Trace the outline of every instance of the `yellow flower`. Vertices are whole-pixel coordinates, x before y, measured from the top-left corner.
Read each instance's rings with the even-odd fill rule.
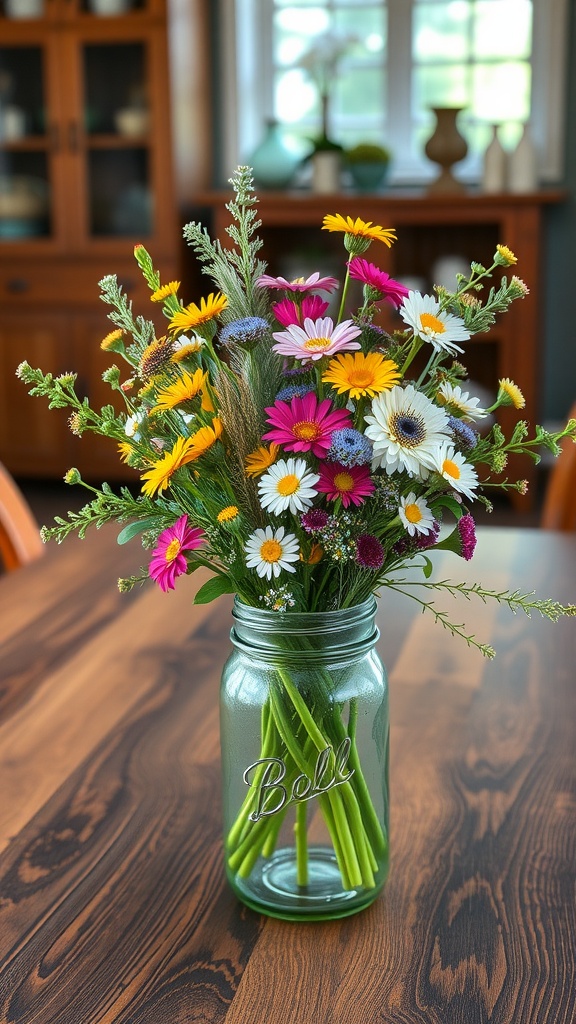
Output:
[[[119,442],[118,446],[118,450],[120,457],[122,461],[127,462],[129,457],[132,455],[133,451],[132,445],[127,442]]]
[[[176,382],[162,389],[157,395],[156,404],[152,410],[153,413],[159,412],[171,409],[183,402],[188,401],[196,397],[204,385],[207,375],[200,367],[192,374],[185,372],[182,375]]]
[[[358,218],[354,220],[350,216],[344,217],[340,214],[324,216],[322,229],[332,232],[344,232],[350,243],[354,244],[355,239],[360,240],[363,244],[359,251],[365,251],[371,240],[378,240],[390,247],[396,239],[396,234],[394,229],[382,227]],[[356,251],[356,245],[353,250]]]
[[[198,352],[205,344],[204,340],[197,335],[194,334],[189,338],[183,335],[174,343],[175,350],[172,356],[172,362],[179,363],[187,359]]]
[[[180,281],[172,281],[153,292],[150,297],[150,301],[157,303],[163,302],[167,298],[172,295],[176,294],[180,286]]]
[[[324,550],[321,545],[317,543],[313,543],[307,558],[306,558],[300,550],[300,560],[309,565],[315,565],[321,560],[324,554]]]
[[[222,423],[220,418],[213,418],[211,426],[205,426],[200,428],[190,439],[192,443],[192,453],[189,461],[197,459],[209,449],[218,439],[222,433]]]
[[[220,511],[217,516],[217,521],[221,523],[228,522],[233,520],[238,516],[239,512],[238,507],[234,505],[230,505]]]
[[[174,314],[169,323],[169,330],[176,332],[184,332],[200,324],[208,322],[220,314],[227,304],[227,298],[219,292],[215,294],[211,293],[207,299],[202,298],[199,306],[193,302],[179,312]]]
[[[123,333],[122,329],[116,329],[105,336],[105,337],[100,344],[100,348],[105,351],[109,350],[114,351],[119,351],[124,348],[123,341]]]
[[[349,353],[340,354],[330,361],[326,370],[322,377],[323,381],[332,384],[339,394],[349,392],[350,398],[355,399],[367,395],[371,398],[381,391],[389,390],[400,381],[400,374],[397,365],[391,360],[387,360],[380,354],[376,352],[363,353],[359,352],[353,354]]]
[[[246,475],[254,477],[258,476],[270,467],[275,461],[279,451],[279,446],[272,442],[268,448],[265,446],[260,446],[253,452],[246,457],[245,463]]]
[[[512,405],[517,411],[525,407],[525,399],[519,387],[512,381],[508,378],[503,378],[499,380],[498,405]]]
[[[172,341],[167,341],[166,336],[159,339],[154,339],[145,349],[140,359],[138,370],[140,377],[146,381],[162,372],[170,363],[173,352]]]
[[[510,266],[517,263],[517,258],[512,251],[512,250],[505,245],[499,244],[496,247],[496,252],[494,256],[494,261],[501,265]]]
[[[143,493],[151,498],[156,492],[160,493],[168,487],[173,473],[189,462],[198,457],[194,448],[194,438],[179,437],[170,451],[165,452],[161,459],[154,463],[151,469],[142,474],[142,479],[146,481],[142,488]]]

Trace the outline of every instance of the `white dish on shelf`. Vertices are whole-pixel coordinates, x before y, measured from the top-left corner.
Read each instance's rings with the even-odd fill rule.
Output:
[[[132,0],[89,0],[89,8],[92,13],[99,16],[116,16],[124,14],[132,8]]]
[[[146,134],[149,128],[149,111],[144,108],[131,108],[127,107],[117,111],[114,118],[116,130],[120,135],[130,137],[140,136]]]
[[[44,0],[5,0],[4,5],[5,14],[7,18],[16,19],[28,19],[39,18],[44,15]]]

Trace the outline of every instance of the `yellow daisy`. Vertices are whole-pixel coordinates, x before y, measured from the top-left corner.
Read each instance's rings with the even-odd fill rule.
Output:
[[[322,381],[333,384],[339,395],[347,391],[352,399],[357,399],[367,394],[371,399],[378,393],[390,389],[401,380],[397,364],[391,360],[387,360],[380,354],[372,351],[367,354],[357,352],[340,354],[330,361],[327,368],[322,377]]]
[[[239,511],[238,507],[234,505],[230,505],[220,511],[217,516],[217,521],[221,523],[229,522],[235,519],[238,515]]]
[[[142,480],[146,481],[142,488],[143,493],[151,498],[156,492],[160,493],[168,487],[172,476],[178,469],[197,458],[194,448],[194,438],[179,437],[170,451],[165,452],[161,459],[154,463],[152,467],[142,475]]]
[[[172,362],[179,363],[187,359],[198,352],[205,344],[204,339],[194,334],[190,337],[183,335],[174,342],[174,352],[172,356]]]
[[[217,417],[213,418],[211,426],[205,426],[200,428],[190,439],[192,443],[192,453],[188,462],[198,458],[202,455],[218,440],[222,433],[222,421]]]
[[[200,324],[208,322],[221,313],[227,304],[227,297],[218,292],[210,294],[207,299],[202,298],[199,306],[195,303],[190,304],[179,312],[174,314],[169,323],[170,330],[176,332],[184,332]]]
[[[498,244],[496,247],[496,252],[494,256],[494,260],[501,265],[510,266],[517,263],[517,258],[510,248],[502,244]]]
[[[512,405],[517,411],[525,407],[525,399],[519,387],[512,381],[508,378],[503,378],[498,381],[499,386],[498,399],[498,405]]]
[[[138,369],[139,375],[143,380],[148,381],[153,377],[161,373],[170,363],[173,352],[172,340],[168,341],[165,336],[161,338],[153,340],[145,349],[141,356]]]
[[[118,442],[118,450],[120,457],[122,461],[127,462],[129,457],[132,455],[133,451],[132,445],[127,442]]]
[[[156,404],[152,410],[153,413],[172,409],[183,402],[189,401],[197,396],[204,385],[207,375],[200,367],[192,374],[185,372],[182,375],[176,382],[162,389],[157,395]]]
[[[154,291],[150,297],[150,301],[157,303],[163,302],[167,298],[172,295],[175,295],[180,286],[180,281],[172,281]]]
[[[253,452],[246,457],[245,463],[246,475],[253,477],[257,477],[271,466],[276,459],[279,451],[279,446],[272,442],[268,447],[264,446],[260,446]]]
[[[324,216],[322,229],[332,232],[340,232],[366,240],[378,240],[390,247],[396,239],[396,234],[394,229],[382,227],[358,218],[354,220],[350,216],[344,217],[340,214]]]
[[[122,342],[123,332],[121,329],[116,329],[105,336],[100,344],[100,348],[105,351],[110,350],[115,351],[118,347],[118,342]]]

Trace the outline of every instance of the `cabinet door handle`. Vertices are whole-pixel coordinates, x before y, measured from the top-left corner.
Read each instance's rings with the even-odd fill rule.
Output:
[[[30,285],[28,280],[23,278],[11,278],[6,281],[6,291],[12,294],[21,294],[27,292],[29,289]]]
[[[70,122],[68,126],[68,144],[71,151],[75,153],[79,151],[79,127],[77,122]]]

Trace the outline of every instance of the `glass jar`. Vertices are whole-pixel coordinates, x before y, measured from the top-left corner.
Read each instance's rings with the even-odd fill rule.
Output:
[[[388,747],[389,728],[387,675],[375,648],[379,634],[375,624],[376,601],[372,598],[359,605],[338,611],[309,613],[263,610],[235,601],[231,637],[234,648],[223,670],[221,690],[221,734],[226,873],[233,890],[244,903],[263,914],[290,920],[321,920],[352,915],[372,903],[384,884],[388,866]]]

